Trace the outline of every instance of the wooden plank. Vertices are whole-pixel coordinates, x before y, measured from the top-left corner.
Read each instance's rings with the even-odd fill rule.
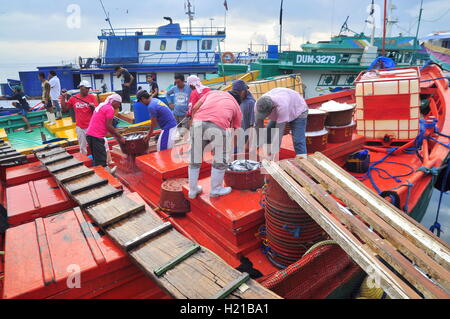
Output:
[[[3,164],[17,161],[26,160],[26,156],[24,155],[14,155],[16,156],[8,157],[0,159],[0,164]]]
[[[281,167],[307,190],[325,207],[336,216],[353,232],[362,239],[373,251],[377,253],[395,269],[399,273],[403,276],[426,297],[431,299],[442,298],[442,299],[450,297],[443,289],[437,286],[427,278],[411,263],[404,256],[400,254],[392,244],[384,240],[377,234],[373,232],[359,219],[354,215],[349,213],[330,196],[321,185],[317,184],[298,168],[294,166],[290,161],[280,163]]]
[[[145,210],[145,206],[143,204],[139,204],[134,201],[123,195],[119,197],[109,199],[95,206],[91,207],[86,210],[89,215],[95,220],[100,227],[105,228],[119,221]]]
[[[51,143],[39,148],[34,149],[34,153],[37,154],[41,154],[56,148],[60,148],[61,147],[60,144],[55,144]]]
[[[348,191],[335,182],[310,162],[306,160],[297,160],[296,163],[304,170],[316,180],[322,184],[322,186],[339,198],[342,202],[359,215],[387,240],[400,250],[399,251],[423,269],[435,280],[448,290],[450,291],[450,272],[425,253],[422,249],[416,246],[393,227],[373,212]]]
[[[63,184],[63,186],[70,194],[75,195],[82,192],[86,191],[99,186],[102,186],[109,183],[107,179],[102,178],[95,174],[91,174],[91,175],[81,177],[75,180],[73,180]]]
[[[53,174],[56,179],[61,183],[66,183],[84,176],[95,174],[95,171],[85,166],[78,166],[80,167],[76,167],[59,172]]]
[[[183,252],[159,267],[154,270],[154,274],[159,278],[163,276],[170,270],[176,267],[184,261],[196,253],[201,250],[201,248],[198,244],[194,244]]]
[[[275,163],[264,160],[263,165],[269,174],[286,190],[290,197],[300,205],[341,247],[367,274],[376,275],[381,288],[392,298],[405,299],[422,299],[419,295],[404,282],[399,282],[398,277],[388,268],[376,258],[374,257],[375,253],[369,248],[364,246],[365,245],[347,229],[333,216],[326,211],[304,188],[300,186],[285,172]]]
[[[249,280],[250,277],[248,273],[243,273],[240,277],[235,280],[231,282],[220,291],[211,298],[212,299],[223,299],[227,297],[233,292]]]
[[[169,230],[172,228],[172,224],[168,222],[167,222],[151,230],[136,238],[130,241],[125,244],[125,250],[128,252],[136,248],[142,244],[155,237],[160,235]]]
[[[173,229],[160,236],[154,238],[130,253],[130,258],[135,263],[164,290],[174,298],[185,299],[206,299],[211,297],[230,282],[239,277],[241,273],[231,267],[216,255],[205,248],[180,264],[176,268],[169,271],[159,278],[154,274],[154,270],[175,257],[193,245],[191,241]],[[105,232],[122,248],[129,241],[147,231],[163,224],[159,216],[146,205],[146,210],[110,226]],[[263,287],[254,280],[246,282],[247,289],[238,289],[227,298],[254,299],[279,299],[280,297]],[[145,203],[138,194],[130,194],[131,198],[138,203]]]
[[[4,159],[13,157],[22,156],[24,155],[14,150],[10,151],[12,152],[5,153],[1,153],[0,155],[0,159]]]
[[[65,153],[61,153],[46,157],[41,159],[41,162],[46,166],[53,164],[69,159],[73,158],[74,157],[66,152]]]
[[[341,186],[346,188],[350,193],[361,201],[365,205],[409,240],[422,249],[430,256],[445,268],[450,270],[450,246],[438,238],[412,218],[402,212],[382,198],[372,190],[361,183],[344,170],[320,153],[316,153],[311,159],[314,163],[317,166],[333,180]]]
[[[117,189],[112,186],[108,184],[103,186],[102,186],[82,192],[72,196],[80,206],[80,207],[84,208],[88,206],[94,205],[101,202],[113,197],[119,196],[123,193],[123,189]]]
[[[75,167],[79,167],[84,166],[84,163],[74,158],[70,159],[68,159],[54,164],[46,165],[49,172],[53,174],[70,169]]]
[[[58,148],[51,150],[47,152],[43,152],[35,154],[35,156],[39,159],[47,158],[48,157],[62,153],[66,153],[66,151],[65,149],[60,147],[61,148]]]

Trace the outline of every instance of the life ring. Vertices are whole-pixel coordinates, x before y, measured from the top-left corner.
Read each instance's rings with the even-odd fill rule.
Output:
[[[222,58],[222,63],[230,64],[235,62],[236,59],[234,54],[231,52],[224,52],[222,55],[221,60]]]

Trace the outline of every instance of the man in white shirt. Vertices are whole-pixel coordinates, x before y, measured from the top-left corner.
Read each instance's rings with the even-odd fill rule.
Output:
[[[61,119],[62,118],[61,107],[59,103],[59,98],[61,94],[61,86],[60,81],[55,71],[50,71],[49,74],[49,81],[51,89],[50,90],[50,95],[52,103],[54,109],[56,109],[56,113],[57,119]]]

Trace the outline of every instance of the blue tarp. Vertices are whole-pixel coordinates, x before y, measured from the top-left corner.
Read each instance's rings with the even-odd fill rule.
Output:
[[[382,63],[382,69],[389,69],[397,67],[393,59],[381,56],[382,57],[379,57],[373,61],[369,68],[369,70],[373,69],[378,63]]]
[[[105,64],[117,64],[138,63],[138,38],[134,36],[130,37],[117,37],[109,37],[107,41],[107,47],[105,59]]]

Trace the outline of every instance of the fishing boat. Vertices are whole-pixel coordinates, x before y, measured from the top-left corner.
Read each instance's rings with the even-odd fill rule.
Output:
[[[210,157],[202,169],[200,184],[204,187],[204,194],[195,199],[186,201],[186,182],[188,162],[178,160],[170,150],[129,158],[119,146],[114,146],[111,154],[117,168],[117,179],[108,176],[109,183],[128,192],[135,192],[163,219],[171,223],[181,234],[212,251],[232,267],[259,274],[257,278],[262,285],[284,298],[348,298],[354,296],[366,275],[339,246],[328,241],[316,243],[304,256],[283,270],[267,256],[271,248],[264,231],[265,219],[263,200],[266,189],[248,190],[234,189],[230,195],[215,199],[209,198],[209,178]],[[310,152],[318,149],[341,167],[345,165],[352,154],[365,150],[370,156],[370,170],[365,174],[353,174],[369,187],[377,191],[385,191],[380,195],[419,220],[428,204],[434,180],[432,172],[440,168],[446,160],[449,152],[450,123],[447,112],[450,101],[449,82],[443,76],[440,66],[432,64],[421,70],[414,68],[381,70],[374,74],[361,73],[356,82],[356,90],[335,93],[306,100],[311,109],[318,109],[330,101],[340,104],[357,105],[350,108],[350,119],[356,121],[356,125],[340,127],[344,133],[337,133],[343,141],[323,144],[324,139],[307,138]],[[66,231],[45,234],[51,243],[48,253],[61,268],[75,262],[62,253],[70,246],[81,254],[82,260],[91,260],[92,250],[84,250],[85,240],[73,242],[56,239],[67,231],[85,235],[77,230],[85,221],[80,213],[67,212],[77,204],[67,200],[64,190],[53,184],[41,164],[33,163],[7,168],[2,183],[4,208],[13,209],[10,201],[17,201],[17,191],[25,195],[21,185],[40,187],[39,199],[46,210],[39,209],[38,219],[7,230],[5,240],[3,298],[33,297],[40,298],[64,298],[76,292],[65,290],[56,284],[46,284],[41,272],[27,275],[26,266],[19,271],[15,262],[28,258],[31,266],[40,268],[39,246],[42,242],[27,246],[27,251],[19,250],[16,246],[35,239],[19,234],[36,229],[37,221],[47,223],[48,227],[62,227]],[[131,267],[132,279],[125,281],[122,270],[118,270],[125,288],[119,290],[116,285],[106,287],[96,280],[96,275],[89,277],[92,284],[87,290],[101,285],[96,294],[86,294],[85,298],[143,297],[150,298],[168,298],[166,294],[127,262],[121,267]],[[398,120],[377,116],[389,123],[382,123],[380,132],[373,135],[366,125],[371,120],[371,99],[397,110],[390,115]],[[95,241],[103,254],[113,249],[114,253],[104,255],[109,265],[114,255],[124,263],[124,256],[111,241]],[[295,157],[290,136],[285,135],[279,158],[285,159]],[[93,274],[112,277],[112,269],[103,267],[98,262],[93,264]],[[58,192],[56,204],[45,204],[45,192]],[[174,147],[181,155],[189,150],[189,144],[181,144]],[[27,207],[26,213],[14,215],[33,220],[33,215]],[[417,126],[411,125],[401,128],[406,115],[408,123],[417,122]],[[420,108],[419,98],[428,102],[426,108]],[[394,120],[399,122],[395,129],[386,125],[393,125]],[[30,161],[36,161],[35,155],[29,155]],[[375,170],[382,170],[386,175],[377,174]],[[324,125],[323,121],[315,121],[315,125]],[[400,133],[404,130],[408,133],[407,138]],[[384,108],[377,108],[376,112],[384,112]],[[61,273],[63,281],[69,275]],[[337,127],[327,127],[328,132]],[[46,230],[39,228],[40,235]],[[290,230],[286,230],[286,235],[292,234]],[[402,91],[393,92],[394,87]]]
[[[423,41],[423,46],[429,54],[431,59],[435,62],[441,65],[446,71],[450,71],[450,32],[446,31],[436,32],[425,37],[420,40]]]

